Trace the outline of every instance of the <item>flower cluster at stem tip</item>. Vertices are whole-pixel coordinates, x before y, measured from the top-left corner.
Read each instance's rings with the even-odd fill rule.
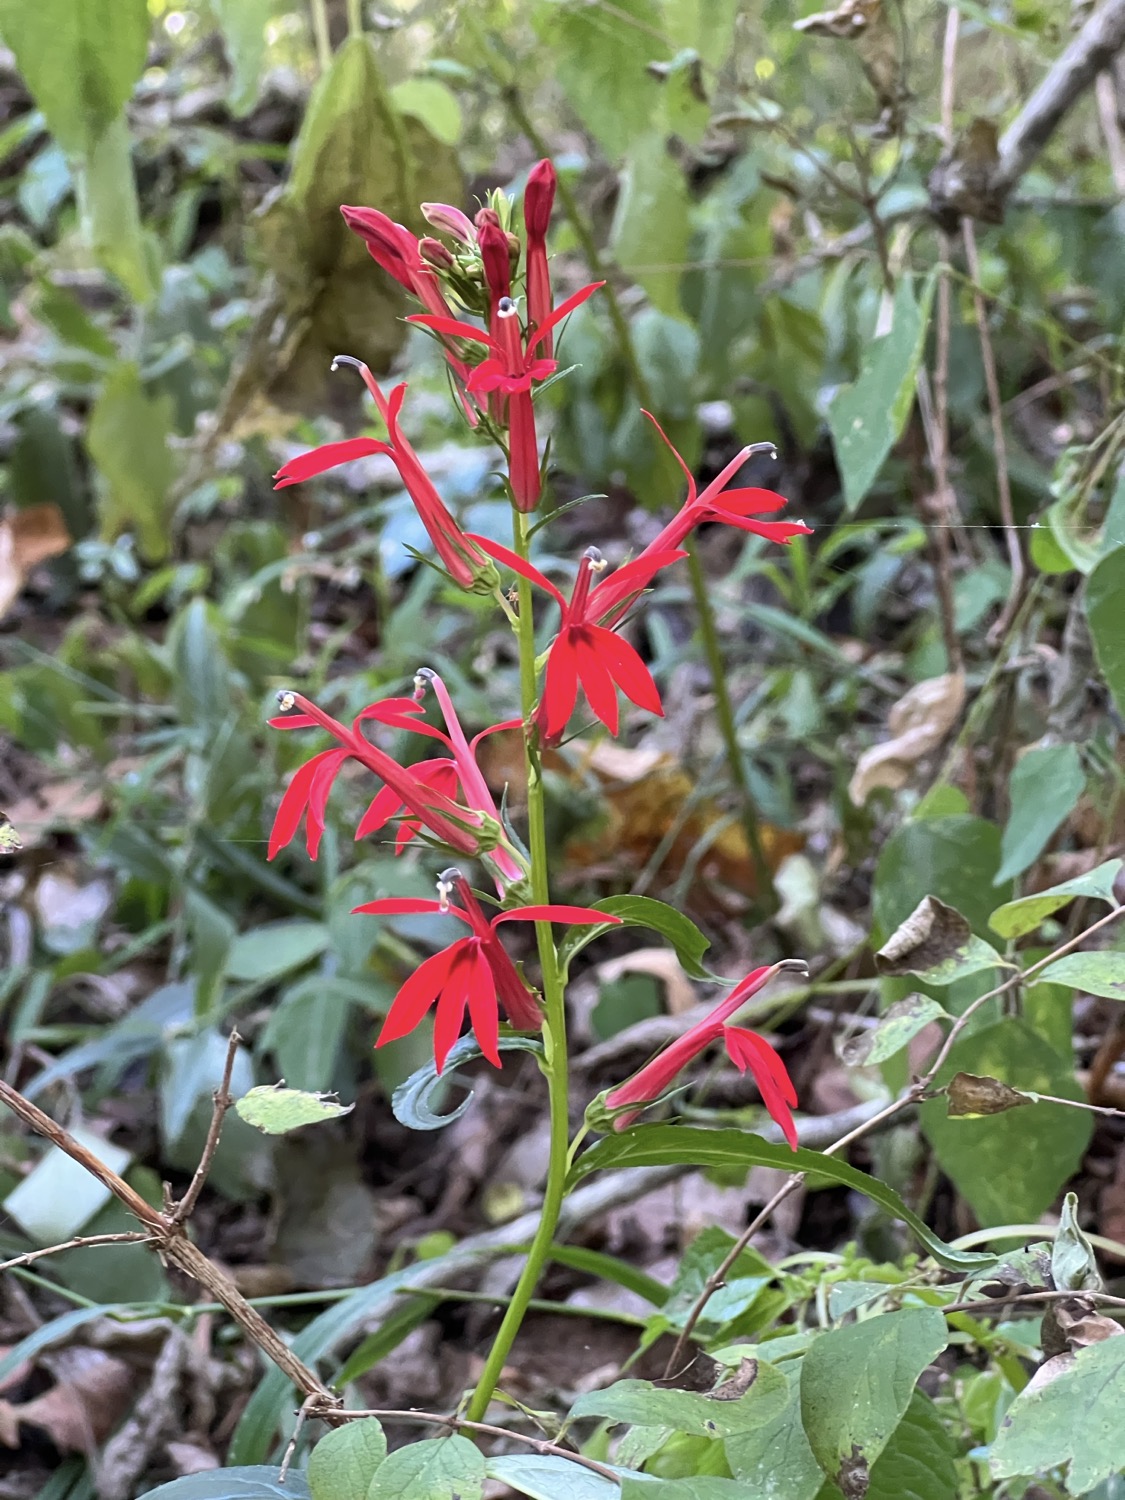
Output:
[[[434,1010],[434,1062],[440,1073],[467,1017],[483,1056],[500,1067],[501,1018],[516,1031],[538,1031],[545,1025],[542,999],[504,948],[497,929],[512,920],[610,927],[621,920],[601,910],[525,899],[534,884],[527,856],[498,809],[476,757],[484,736],[521,729],[531,755],[562,742],[582,693],[592,713],[612,736],[619,732],[619,691],[644,712],[664,713],[653,674],[620,629],[631,607],[661,572],[684,557],[683,542],[703,522],[720,522],[783,544],[810,530],[800,521],[763,519],[786,505],[782,495],[735,483],[748,457],[771,444],[744,446],[702,491],[652,414],[644,413],[684,473],[688,493],[673,518],[638,555],[612,571],[596,546],[583,551],[568,598],[527,556],[524,516],[539,506],[545,483],[534,397],[559,368],[554,353],[566,319],[605,283],[591,282],[554,305],[547,243],[557,175],[548,159],[530,169],[523,197],[523,235],[513,231],[513,203],[498,192],[471,218],[453,205],[424,203],[421,213],[436,234],[419,237],[375,208],[344,206],[341,213],[379,266],[423,305],[410,319],[428,331],[442,350],[459,404],[470,425],[502,450],[520,552],[461,529],[399,424],[407,385],[385,392],[366,365],[343,354],[333,363],[356,368],[387,434],[327,443],[288,461],[275,476],[276,489],[303,481],[359,457],[380,454],[392,460],[433,545],[437,566],[459,589],[492,596],[512,616],[501,582],[506,571],[545,593],[560,614],[531,717],[500,722],[467,739],[444,681],[427,667],[416,674],[413,696],[380,699],[345,725],[294,690],[280,693],[275,729],[321,729],[332,743],[296,769],[281,800],[268,844],[271,860],[294,838],[303,821],[308,856],[317,859],[331,786],[347,762],[358,762],[382,782],[355,829],[358,840],[396,823],[395,854],[415,840],[482,861],[496,887],[499,912],[488,918],[460,868],[442,872],[436,900],[391,897],[362,904],[355,911],[378,916],[431,913],[455,917],[470,931],[421,963],[399,989],[375,1045],[403,1038]],[[623,1130],[670,1085],[677,1073],[711,1043],[721,1039],[736,1066],[753,1074],[767,1109],[793,1146],[795,1093],[782,1061],[762,1037],[727,1022],[785,964],[754,970],[704,1019],[601,1101],[612,1129]],[[372,741],[368,725],[423,735],[446,753],[405,766]],[[445,728],[425,722],[426,691],[436,698]]]

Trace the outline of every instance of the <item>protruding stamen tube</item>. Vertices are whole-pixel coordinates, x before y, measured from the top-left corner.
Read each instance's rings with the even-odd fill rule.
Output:
[[[277,697],[277,703],[282,713],[288,713],[296,706],[296,696],[294,692],[290,690],[283,690],[278,692]]]
[[[439,907],[442,912],[449,911],[450,897],[459,881],[463,878],[460,870],[456,867],[451,867],[440,873],[437,882],[437,886],[439,901]]]
[[[749,445],[747,452],[748,456],[754,456],[760,454],[765,454],[775,461],[778,459],[778,453],[775,445],[771,442],[766,441]]]

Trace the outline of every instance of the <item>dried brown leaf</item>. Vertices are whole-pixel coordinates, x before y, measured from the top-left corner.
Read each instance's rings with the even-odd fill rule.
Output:
[[[849,785],[849,795],[855,806],[862,806],[873,790],[882,787],[897,790],[906,784],[918,763],[937,749],[958,719],[965,700],[965,679],[963,673],[952,673],[917,684],[893,706],[888,717],[889,740],[866,751],[860,756]]]

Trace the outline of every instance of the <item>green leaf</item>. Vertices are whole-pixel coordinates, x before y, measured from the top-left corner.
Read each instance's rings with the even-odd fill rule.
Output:
[[[422,121],[433,136],[448,146],[455,146],[460,141],[463,129],[463,121],[461,107],[456,95],[443,83],[435,78],[409,78],[390,89],[390,99],[400,114],[413,116]]]
[[[0,34],[16,56],[18,67],[53,135],[68,153],[86,156],[120,115],[145,65],[150,22],[146,0],[7,0],[0,0]]]
[[[695,406],[693,391],[700,358],[700,340],[696,329],[690,324],[660,311],[655,306],[644,309],[632,322],[633,341],[655,408],[655,414],[667,419],[682,420],[693,417]]]
[[[880,933],[892,933],[928,894],[961,911],[976,934],[985,935],[996,898],[994,884],[1000,856],[1000,831],[987,820],[970,816],[946,816],[908,822],[895,831],[884,846],[876,868],[873,906],[876,925]]]
[[[57,1146],[50,1145],[38,1162],[6,1197],[2,1207],[33,1240],[42,1245],[66,1241],[76,1234],[110,1199],[110,1190]],[[75,1125],[70,1132],[78,1142],[114,1173],[122,1174],[132,1159],[132,1153],[80,1125]]]
[[[156,285],[143,233],[131,154],[131,143],[127,121],[122,114],[99,136],[76,171],[76,185],[84,233],[97,261],[117,279],[136,303],[147,303],[155,295]]]
[[[876,1026],[849,1039],[841,1049],[841,1060],[848,1066],[862,1066],[882,1063],[902,1050],[922,1030],[933,1021],[948,1014],[938,1002],[924,995],[913,994],[891,1005],[880,1018]]]
[[[95,402],[87,432],[87,448],[104,481],[100,502],[102,539],[111,540],[124,531],[135,532],[139,550],[146,561],[157,562],[168,556],[167,496],[176,468],[169,444],[173,400],[168,394],[152,399],[145,394],[137,364],[121,363],[109,374]]]
[[[725,1478],[707,1477],[669,1480],[627,1477],[622,1480],[620,1500],[749,1500],[744,1486],[739,1482]]]
[[[1020,937],[1038,928],[1044,920],[1078,897],[1095,898],[1117,905],[1112,887],[1125,862],[1119,858],[1105,862],[1086,874],[1036,893],[1008,902],[992,913],[988,923],[996,933],[1006,939]]]
[[[220,618],[213,605],[201,598],[195,598],[176,617],[168,634],[168,648],[174,672],[173,689],[175,704],[181,723],[191,726],[199,743],[209,743],[230,718],[232,707],[231,675],[219,631]],[[238,947],[240,940],[236,939],[231,951]]]
[[[559,1455],[517,1454],[489,1457],[486,1461],[487,1476],[503,1483],[532,1500],[619,1500],[620,1490],[617,1483]]]
[[[276,0],[210,0],[221,29],[224,47],[233,73],[228,99],[233,113],[237,116],[246,115],[257,101],[261,76],[266,57],[266,27],[273,15]]]
[[[1000,884],[1021,874],[1035,862],[1051,838],[1071,814],[1085,786],[1086,780],[1078,747],[1070,742],[1062,745],[1029,750],[1016,762],[1009,783],[1010,815],[1002,837],[1001,865],[994,882]]]
[[[758,1361],[756,1374],[745,1394],[732,1401],[690,1391],[662,1389],[644,1380],[622,1380],[603,1390],[585,1393],[570,1407],[569,1420],[596,1415],[617,1423],[666,1426],[685,1433],[710,1438],[724,1438],[771,1421],[784,1409],[788,1390],[785,1376],[771,1365]]]
[[[279,1135],[312,1124],[338,1118],[351,1112],[355,1105],[342,1105],[333,1097],[282,1087],[259,1086],[252,1089],[235,1102],[235,1110],[244,1121],[266,1134]]]
[[[1125,596],[1125,547],[1119,547],[1104,556],[1094,569],[1086,583],[1085,598],[1086,614],[1097,659],[1119,712],[1125,715],[1125,612],[1122,608],[1122,600]]]
[[[768,1495],[774,1500],[815,1500],[825,1477],[812,1452],[802,1423],[800,1389],[802,1361],[787,1365],[788,1387],[786,1404],[769,1422],[757,1428],[733,1435],[726,1440],[725,1451],[733,1476],[750,1486],[750,1493]]]
[[[885,1449],[872,1467],[866,1500],[957,1500],[960,1493],[956,1462],[957,1448],[933,1401],[919,1389],[915,1391],[906,1412]]]
[[[1058,1231],[1053,1242],[1051,1253],[1051,1275],[1054,1287],[1060,1290],[1087,1291],[1103,1291],[1104,1287],[1092,1246],[1079,1225],[1077,1216],[1078,1202],[1076,1193],[1068,1192],[1064,1198]]]
[[[638,1125],[619,1135],[605,1137],[580,1157],[571,1171],[572,1184],[593,1171],[609,1167],[654,1166],[689,1163],[702,1168],[748,1169],[753,1166],[767,1166],[786,1171],[807,1171],[820,1180],[842,1184],[869,1197],[892,1217],[905,1221],[937,1262],[948,1269],[967,1273],[994,1264],[994,1256],[954,1250],[937,1237],[903,1202],[899,1196],[885,1184],[832,1157],[807,1149],[776,1145],[739,1130],[714,1130],[680,1125]]]
[[[690,203],[682,167],[671,157],[665,132],[661,128],[646,135],[631,148],[619,180],[621,184],[609,245],[621,269],[644,288],[656,309],[672,318],[681,317],[680,286],[690,233]]]
[[[644,896],[620,895],[595,902],[594,909],[619,918],[622,925],[643,927],[657,932],[671,943],[684,970],[690,977],[701,979],[716,978],[701,964],[702,957],[711,943],[693,922],[681,912],[663,902]],[[602,926],[570,929],[560,944],[560,958],[564,965],[596,937],[608,930],[608,925]]]
[[[1080,1110],[1044,1103],[977,1118],[947,1118],[945,1100],[936,1098],[921,1105],[922,1128],[933,1147],[938,1161],[984,1225],[1034,1221],[1051,1205],[1064,1181],[1078,1168],[1092,1132],[1092,1119]],[[1018,1090],[1079,1100],[1083,1097],[1070,1068],[1022,1018],[1007,1018],[957,1041],[936,1081],[940,1087],[959,1071],[996,1078]]]
[[[864,356],[857,381],[838,390],[827,412],[843,481],[846,510],[853,513],[865,497],[902,430],[913,403],[915,378],[925,345],[926,330],[935,281],[932,273],[924,284],[921,301],[916,299],[910,277],[903,277],[895,294],[891,330],[871,343]]]
[[[291,1470],[284,1482],[279,1481],[277,1465],[211,1469],[188,1475],[145,1492],[156,1500],[310,1500],[310,1491],[305,1473]]]
[[[1068,1465],[1066,1484],[1068,1493],[1081,1496],[1125,1467],[1125,1426],[1120,1419],[1125,1403],[1125,1338],[1112,1337],[1049,1360],[1029,1386],[1014,1398],[991,1449],[989,1465],[995,1479],[1037,1475]]]
[[[272,1010],[260,1045],[273,1051],[280,1074],[292,1087],[315,1091],[327,1088],[336,1076],[336,1063],[355,996],[348,985],[315,973],[289,987]]]
[[[441,1075],[437,1073],[435,1064],[431,1058],[393,1091],[392,1111],[401,1124],[416,1130],[434,1130],[443,1128],[462,1116],[471,1105],[474,1095],[470,1089],[455,1109],[439,1114],[430,1102],[443,1091],[451,1073],[464,1063],[480,1058],[483,1054],[474,1036],[469,1034],[458,1040],[448,1054]],[[517,1036],[502,1036],[498,1043],[500,1052],[524,1051],[543,1057],[543,1042],[537,1038]]]
[[[341,1390],[382,1361],[416,1328],[431,1317],[436,1308],[441,1305],[442,1298],[422,1294],[400,1300],[402,1304],[385,1319],[379,1329],[365,1338],[350,1354],[335,1376],[334,1383]]]
[[[445,1437],[423,1440],[397,1450],[387,1457],[376,1473],[368,1493],[368,1500],[481,1500],[486,1474],[484,1457],[474,1444],[459,1434]]]
[[[378,1419],[366,1418],[351,1422],[328,1433],[317,1442],[310,1455],[307,1472],[307,1482],[313,1500],[365,1500],[374,1475],[387,1455],[387,1440]]]
[[[324,952],[329,940],[329,929],[321,922],[294,920],[263,924],[237,937],[231,947],[227,964],[227,975],[234,980],[259,982],[274,979],[304,966]]]
[[[1125,1000],[1125,950],[1104,950],[1093,952],[1070,953],[1059,959],[1040,972],[1038,978],[1045,982],[1067,985],[1090,994],[1117,1000]]]
[[[885,976],[916,974],[935,986],[949,985],[964,977],[1001,965],[1003,961],[991,944],[973,934],[966,918],[958,911],[932,895],[927,895],[891,935],[875,955],[876,971]]]
[[[865,1495],[872,1465],[882,1453],[909,1406],[917,1380],[949,1342],[944,1316],[938,1308],[918,1308],[877,1316],[849,1326],[835,1328],[814,1339],[805,1355],[801,1377],[801,1407],[803,1424],[815,1458],[846,1495]]]

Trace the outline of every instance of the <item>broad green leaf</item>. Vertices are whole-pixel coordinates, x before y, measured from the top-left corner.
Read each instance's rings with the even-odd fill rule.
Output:
[[[1059,959],[1040,972],[1039,978],[1045,982],[1066,985],[1094,995],[1116,1000],[1125,1000],[1125,949],[1072,953]]]
[[[862,1066],[882,1063],[902,1050],[922,1030],[933,1021],[948,1014],[938,1002],[924,995],[914,994],[892,1004],[880,1018],[876,1026],[849,1039],[841,1050],[841,1058],[847,1066]]]
[[[960,1493],[956,1463],[957,1445],[933,1402],[920,1389],[915,1391],[906,1412],[883,1452],[872,1467],[866,1500],[957,1500]]]
[[[694,326],[678,317],[668,315],[654,307],[645,308],[632,322],[633,341],[657,414],[664,419],[687,419],[694,415],[693,389],[700,359],[700,338]]]
[[[1081,1111],[1044,1103],[979,1118],[947,1118],[945,1100],[936,1098],[921,1105],[921,1122],[939,1163],[968,1202],[983,1225],[1033,1221],[1051,1205],[1064,1181],[1078,1168],[1092,1131],[1092,1119]],[[958,1071],[995,1078],[1018,1090],[1080,1100],[1082,1096],[1069,1065],[1021,1018],[1007,1018],[957,1041],[936,1083],[943,1086]]]
[[[824,1475],[809,1445],[801,1419],[800,1378],[803,1361],[794,1361],[785,1367],[788,1378],[787,1404],[770,1420],[762,1426],[729,1436],[724,1445],[733,1477],[750,1486],[750,1493],[768,1495],[774,1500],[815,1500],[824,1481]]]
[[[818,1179],[844,1185],[867,1196],[891,1216],[906,1223],[938,1263],[950,1270],[969,1272],[994,1264],[994,1256],[954,1250],[943,1242],[905,1205],[899,1196],[885,1184],[832,1157],[811,1150],[770,1143],[740,1130],[710,1130],[687,1125],[637,1125],[622,1134],[605,1137],[579,1158],[571,1172],[572,1183],[582,1179],[591,1172],[608,1167],[651,1166],[690,1163],[701,1168],[749,1169],[752,1165],[812,1173]]]
[[[1112,887],[1125,862],[1118,858],[1103,863],[1086,874],[1036,893],[1008,902],[992,913],[988,923],[996,933],[1006,939],[1019,937],[1035,930],[1047,918],[1078,897],[1088,897],[1116,904]]]
[[[169,445],[173,401],[169,395],[151,398],[144,392],[137,364],[122,363],[108,375],[91,412],[86,445],[104,481],[100,502],[100,529],[103,540],[112,540],[123,531],[135,532],[140,553],[149,562],[161,561],[168,553],[167,496],[176,467]]]
[[[374,1475],[387,1455],[387,1440],[378,1419],[366,1418],[351,1422],[328,1433],[317,1442],[310,1455],[307,1472],[307,1482],[313,1500],[365,1500]]]
[[[634,1477],[623,1477],[619,1500],[750,1500],[742,1483],[725,1478],[704,1476],[685,1479],[657,1479]]]
[[[461,139],[463,124],[461,107],[456,95],[445,84],[434,78],[413,77],[395,85],[390,91],[390,99],[400,114],[413,116],[423,122],[433,136],[448,146],[455,146]]]
[[[457,1434],[446,1437],[424,1439],[397,1450],[386,1458],[377,1471],[368,1493],[368,1500],[481,1500],[486,1474],[484,1457],[476,1445]]]
[[[328,943],[329,933],[325,925],[318,922],[295,920],[263,924],[237,937],[231,947],[227,964],[227,975],[234,980],[260,982],[276,978],[304,966],[323,953]]]
[[[665,131],[658,128],[635,143],[626,158],[609,245],[622,271],[642,286],[657,310],[672,318],[683,316],[680,300],[680,286],[690,233],[690,203],[682,166],[671,156]]]
[[[235,1110],[244,1121],[266,1134],[279,1135],[312,1124],[338,1118],[351,1112],[355,1105],[341,1105],[336,1098],[290,1088],[257,1086],[235,1102]]]
[[[51,1144],[33,1168],[5,1198],[3,1208],[34,1241],[42,1245],[58,1243],[72,1238],[110,1199],[110,1190],[58,1147]],[[132,1159],[132,1153],[80,1125],[71,1128],[73,1137],[114,1173],[122,1174]]]
[[[617,164],[636,139],[649,128],[660,105],[659,84],[648,72],[649,63],[667,51],[660,41],[662,17],[656,0],[622,0],[611,7],[587,5],[583,0],[538,0],[530,14],[545,55],[552,59],[552,70],[581,126],[595,138],[612,164]]]
[[[437,1073],[433,1059],[429,1060],[394,1090],[392,1097],[392,1111],[401,1124],[416,1130],[434,1130],[443,1128],[462,1116],[471,1105],[474,1095],[470,1089],[459,1104],[446,1113],[434,1110],[432,1101],[444,1092],[450,1074],[463,1064],[484,1056],[475,1037],[469,1034],[458,1040],[448,1054],[441,1075]],[[518,1036],[500,1037],[498,1044],[500,1052],[524,1051],[543,1057],[543,1043],[538,1038]]]
[[[620,895],[596,902],[593,908],[619,918],[622,925],[643,927],[657,932],[671,943],[684,970],[691,977],[701,979],[716,978],[702,965],[702,958],[711,942],[687,916],[667,904],[649,897]],[[597,936],[606,931],[606,927],[571,928],[560,944],[560,956],[565,963]]]
[[[552,1454],[517,1453],[487,1458],[486,1463],[487,1476],[501,1482],[530,1500],[619,1500],[620,1489],[617,1483],[566,1458]]]
[[[291,1470],[283,1483],[279,1479],[277,1465],[210,1469],[186,1476],[149,1490],[146,1494],[160,1500],[311,1500],[308,1482],[303,1472]]]
[[[145,65],[150,24],[147,0],[0,0],[0,35],[16,56],[18,67],[53,135],[68,153],[86,156],[121,113]]]
[[[844,484],[845,506],[853,513],[866,496],[899,434],[913,405],[915,379],[924,348],[930,307],[935,282],[932,273],[925,283],[920,301],[916,299],[910,277],[903,277],[895,293],[890,332],[872,341],[864,356],[857,381],[839,390],[829,407],[828,419]]]
[[[910,1404],[917,1380],[948,1343],[945,1319],[938,1308],[915,1308],[877,1316],[849,1326],[837,1327],[813,1339],[804,1358],[800,1384],[802,1420],[812,1450],[821,1466],[846,1494],[865,1495],[870,1470],[886,1446]]]
[[[1087,580],[1085,595],[1086,614],[1097,658],[1119,713],[1125,714],[1125,610],[1121,607],[1125,594],[1125,547],[1118,547],[1103,557]]]
[[[142,228],[131,154],[131,143],[127,121],[122,114],[106,128],[92,145],[76,170],[76,185],[84,235],[97,261],[119,281],[136,303],[147,303],[156,293],[155,281]]]
[[[993,1477],[1036,1476],[1067,1465],[1066,1492],[1078,1496],[1125,1468],[1125,1427],[1120,1418],[1125,1405],[1125,1338],[1111,1337],[1048,1361],[1034,1381],[1013,1400],[992,1447],[989,1462]],[[1055,1378],[1043,1379],[1045,1372]]]
[[[220,25],[224,46],[233,74],[228,99],[235,116],[245,115],[252,109],[257,99],[260,80],[266,56],[265,30],[274,13],[275,0],[210,0]]]
[[[336,1076],[336,1062],[355,998],[353,988],[330,977],[312,974],[286,989],[271,1013],[261,1040],[261,1048],[269,1048],[274,1054],[280,1074],[291,1087],[314,1091],[328,1089]]]
[[[1010,815],[1002,837],[1000,869],[994,879],[997,884],[1018,876],[1032,865],[1074,809],[1085,786],[1086,780],[1078,747],[1070,742],[1061,745],[1028,750],[1015,764],[1009,782]]]
[[[571,1407],[569,1419],[598,1416],[616,1423],[665,1426],[681,1432],[709,1438],[723,1438],[771,1422],[784,1409],[787,1395],[787,1384],[784,1375],[773,1366],[759,1361],[756,1375],[745,1394],[734,1400],[721,1399],[691,1391],[662,1389],[644,1380],[622,1380],[605,1389],[584,1394]]]
[[[984,936],[996,899],[995,878],[1000,856],[1000,832],[992,823],[973,816],[947,816],[907,822],[894,832],[883,848],[876,869],[873,905],[876,925],[880,933],[893,933],[926,896],[934,896],[962,913],[976,934]]]

